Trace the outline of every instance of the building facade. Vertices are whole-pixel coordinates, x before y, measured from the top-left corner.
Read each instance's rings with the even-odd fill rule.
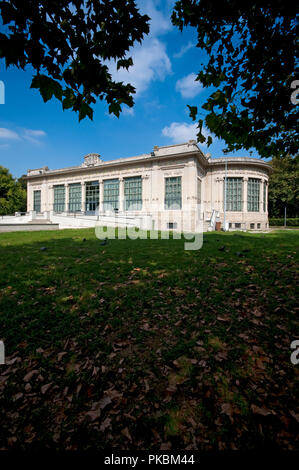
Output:
[[[203,223],[203,229],[207,229],[216,220],[226,224],[227,229],[268,229],[268,180],[271,169],[267,163],[260,159],[244,157],[233,157],[213,158],[204,154],[193,140],[187,143],[161,147],[155,146],[151,153],[128,158],[106,161],[102,161],[98,154],[88,154],[81,165],[49,171],[48,167],[27,171],[27,210],[37,213],[62,214],[69,217],[79,216],[102,217],[113,213],[119,216],[126,214],[132,216],[149,215],[152,220],[152,228],[161,230],[178,229],[185,223],[190,224],[190,231],[197,231],[199,222]]]

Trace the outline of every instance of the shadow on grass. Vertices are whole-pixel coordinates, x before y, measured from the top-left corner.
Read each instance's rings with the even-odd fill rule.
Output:
[[[289,342],[299,323],[296,318],[297,232],[273,232],[269,234],[225,233],[206,233],[201,251],[184,251],[184,240],[109,240],[106,246],[94,236],[94,230],[53,231],[0,234],[0,331],[6,347],[9,371],[0,382],[2,402],[0,444],[4,447],[97,448],[111,445],[126,449],[140,448],[159,449],[162,442],[169,442],[178,449],[196,445],[200,449],[218,448],[220,439],[222,448],[230,448],[232,441],[237,448],[248,449],[269,444],[282,448],[295,447],[294,419],[290,413],[296,407],[294,369],[289,360]],[[17,440],[10,441],[12,429]]]

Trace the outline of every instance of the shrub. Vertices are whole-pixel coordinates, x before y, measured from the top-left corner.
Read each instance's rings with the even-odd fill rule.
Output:
[[[269,225],[272,226],[284,226],[284,218],[270,218],[269,221]],[[299,226],[299,218],[287,218],[286,221],[286,226]]]

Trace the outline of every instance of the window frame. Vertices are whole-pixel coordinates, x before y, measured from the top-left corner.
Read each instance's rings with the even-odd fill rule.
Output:
[[[69,186],[69,193],[68,208],[69,212],[81,212],[82,202],[82,187],[81,183],[70,183]],[[78,188],[80,190],[78,191],[73,191]]]
[[[142,176],[133,176],[124,178],[124,211],[138,211],[142,210]]]
[[[91,180],[93,181],[89,181],[85,182],[85,212],[92,213],[99,209],[100,201],[100,185],[98,180]]]
[[[103,180],[103,210],[106,211],[113,211],[119,210],[120,206],[120,201],[119,203],[120,195],[120,187],[119,180],[120,179],[116,178],[109,179]],[[115,196],[112,199],[111,196]]]
[[[41,190],[33,190],[33,210],[36,212],[41,212]],[[39,210],[37,210],[36,204],[37,202],[35,198],[38,194],[39,195],[38,206]]]
[[[261,183],[261,179],[257,178],[248,178],[247,200],[247,211],[250,212],[259,212],[260,210],[260,195],[261,189],[260,187]]]
[[[172,177],[165,177],[164,186],[164,210],[182,210],[182,176],[174,176]]]
[[[224,178],[224,194],[223,199],[224,203],[226,202],[226,211],[229,212],[242,212],[243,208],[243,192],[244,184],[243,177],[233,177],[229,176],[231,177]],[[225,202],[225,193],[226,195],[226,200]],[[226,189],[225,187],[226,184]]]
[[[53,185],[53,211],[56,213],[60,213],[65,211],[65,199],[66,193],[64,184]]]

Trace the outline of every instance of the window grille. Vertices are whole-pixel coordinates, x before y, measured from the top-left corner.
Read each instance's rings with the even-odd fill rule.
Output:
[[[141,175],[137,177],[130,177],[124,179],[124,197],[125,209],[126,211],[131,210],[142,210],[142,180]]]
[[[40,212],[41,210],[41,191],[39,190],[34,190],[33,193],[33,202],[34,202],[33,206],[33,210],[37,212]]]
[[[54,191],[54,203],[53,208],[54,212],[63,212],[65,209],[65,186],[63,185],[57,185],[53,187]]]
[[[86,189],[85,208],[86,212],[94,212],[98,209],[99,205],[99,181],[89,181],[91,182],[86,182]]]
[[[169,177],[165,178],[165,209],[181,209],[182,205],[181,184],[181,176],[177,177]]]
[[[110,210],[118,210],[119,208],[119,180],[117,179],[112,179],[108,180],[104,180],[104,209],[105,211]]]
[[[249,178],[248,181],[248,211],[251,212],[258,212],[259,210],[260,189],[260,180],[255,178]]]
[[[72,212],[81,211],[81,183],[75,183],[69,185],[69,211]]]
[[[243,179],[236,177],[229,177],[224,180],[224,195],[225,193],[225,182],[226,184],[226,211],[242,211],[243,191]]]

